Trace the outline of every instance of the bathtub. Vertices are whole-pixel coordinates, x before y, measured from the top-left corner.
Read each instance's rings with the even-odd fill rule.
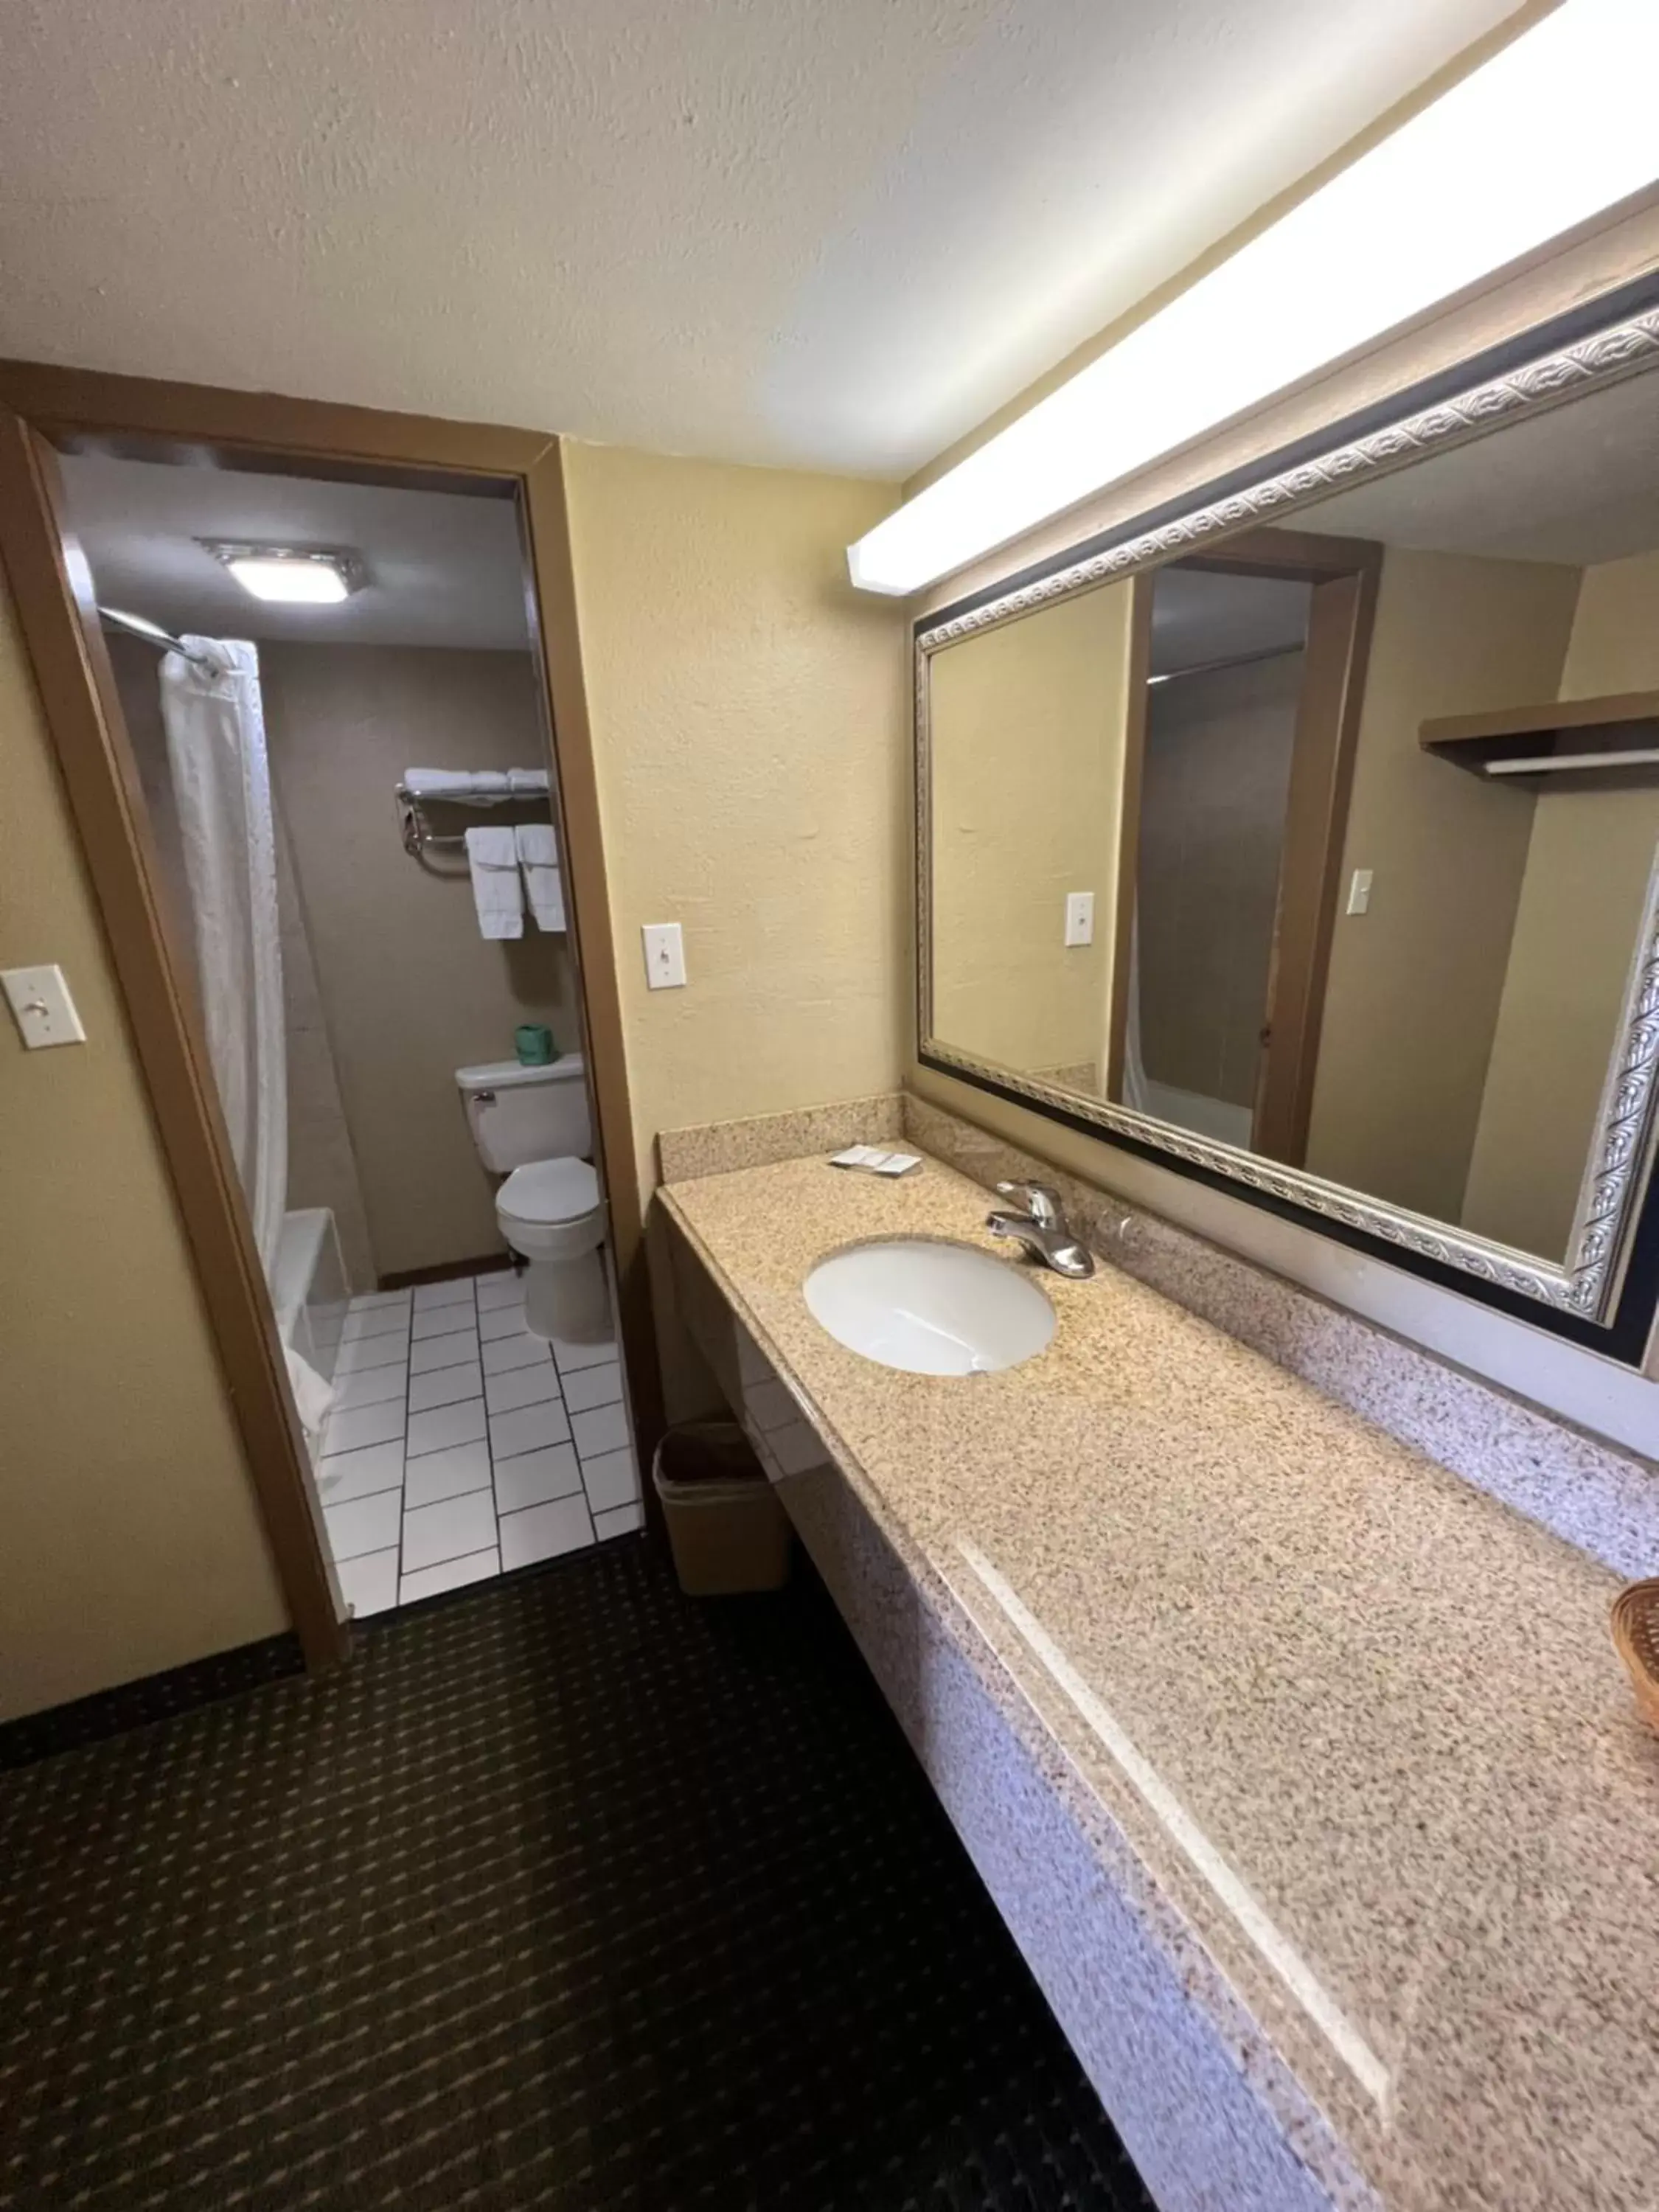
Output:
[[[271,1292],[282,1340],[294,1350],[325,1380],[332,1381],[349,1292],[331,1211],[325,1207],[294,1209],[284,1214],[272,1276]]]

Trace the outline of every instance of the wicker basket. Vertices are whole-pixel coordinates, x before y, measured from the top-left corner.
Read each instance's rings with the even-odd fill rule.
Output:
[[[1644,1717],[1659,1729],[1659,1578],[1633,1583],[1619,1594],[1613,1605],[1611,1618],[1613,1639],[1629,1670]]]

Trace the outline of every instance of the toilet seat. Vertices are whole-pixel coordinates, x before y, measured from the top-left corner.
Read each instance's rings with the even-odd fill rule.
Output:
[[[571,1158],[557,1158],[520,1165],[509,1174],[497,1193],[498,1211],[532,1224],[554,1224],[578,1220],[601,1203],[598,1176],[590,1163]]]
[[[606,1212],[595,1170],[587,1162],[563,1157],[523,1164],[510,1172],[496,1194],[496,1212],[504,1237],[512,1248],[532,1261],[572,1258],[603,1243],[606,1224]]]

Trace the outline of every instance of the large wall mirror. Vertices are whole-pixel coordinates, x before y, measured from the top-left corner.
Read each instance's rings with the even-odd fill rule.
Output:
[[[917,628],[919,1045],[922,1060],[1214,1181],[1626,1358],[1638,1358],[1653,1316],[1659,1205],[1650,1201],[1659,1009],[1659,312],[1632,299],[1470,367],[1454,389],[1408,395],[1385,422],[1339,426],[1328,443],[929,618]]]

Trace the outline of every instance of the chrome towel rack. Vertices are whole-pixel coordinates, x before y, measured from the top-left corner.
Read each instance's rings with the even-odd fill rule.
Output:
[[[549,808],[550,796],[546,789],[476,793],[465,791],[416,792],[400,781],[395,789],[401,843],[407,854],[417,858],[428,848],[461,848],[465,843],[465,832],[437,832],[431,828],[424,811],[428,805],[489,808],[504,806]]]

